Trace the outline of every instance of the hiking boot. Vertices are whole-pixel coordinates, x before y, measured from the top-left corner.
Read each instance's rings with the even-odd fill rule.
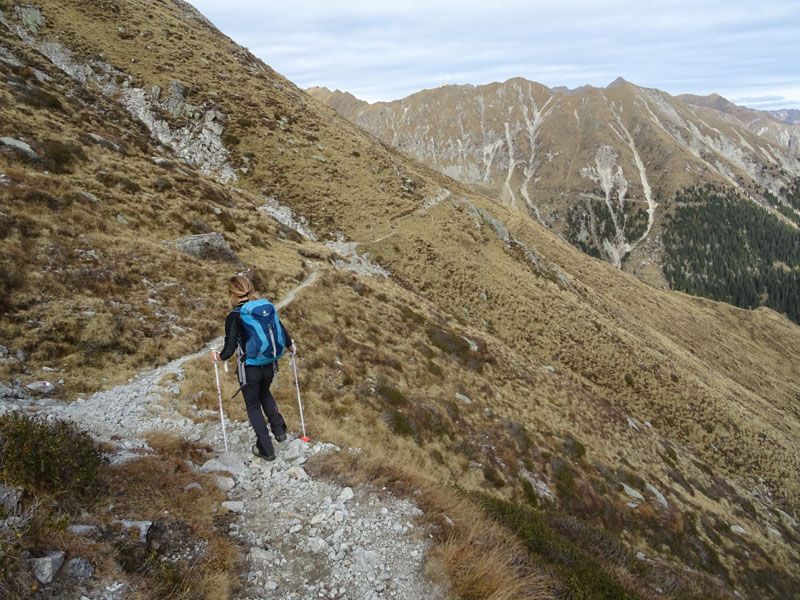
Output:
[[[287,440],[287,435],[288,434],[284,433],[275,437],[278,442],[283,442]]]
[[[252,448],[252,452],[254,455],[266,460],[267,461],[273,461],[276,459],[276,455],[274,454],[269,455],[263,454],[258,449],[257,445],[253,445]]]

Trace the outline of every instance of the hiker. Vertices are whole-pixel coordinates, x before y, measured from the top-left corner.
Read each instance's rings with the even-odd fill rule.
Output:
[[[248,278],[239,275],[229,278],[228,291],[230,311],[226,319],[224,347],[221,352],[212,351],[212,358],[215,362],[227,360],[237,351],[240,389],[244,398],[249,421],[258,438],[252,449],[253,454],[269,461],[275,460],[275,453],[262,410],[266,414],[272,433],[278,442],[287,440],[286,425],[278,410],[276,402],[269,389],[277,368],[277,360],[286,348],[293,353],[296,349],[288,332],[275,314],[270,323],[276,323],[279,327],[264,326],[269,332],[269,340],[264,333],[264,329],[252,326],[254,319],[249,316],[247,306],[243,317],[242,308],[247,304],[258,299],[252,283]],[[258,351],[259,341],[272,342],[272,346],[263,357]],[[246,356],[249,342],[252,356]]]

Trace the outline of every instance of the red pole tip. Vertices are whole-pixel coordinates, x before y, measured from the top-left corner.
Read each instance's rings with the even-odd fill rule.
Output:
[[[300,438],[302,440],[306,442],[309,442],[311,438],[307,437],[304,436]]]

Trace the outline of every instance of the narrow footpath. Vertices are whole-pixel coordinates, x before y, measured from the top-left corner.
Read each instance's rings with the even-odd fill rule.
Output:
[[[229,499],[221,508],[237,514],[229,533],[249,549],[246,556],[248,571],[241,600],[276,599],[435,599],[446,598],[443,590],[428,579],[424,572],[424,556],[430,540],[414,521],[421,513],[411,502],[394,497],[387,490],[377,490],[364,486],[354,489],[311,478],[302,466],[314,454],[345,451],[324,442],[305,443],[296,432],[289,432],[289,440],[276,446],[277,460],[268,463],[250,453],[255,439],[248,422],[226,421],[229,452],[225,453],[222,430],[218,419],[197,422],[164,406],[164,395],[179,394],[179,383],[184,379],[183,366],[187,361],[207,355],[222,343],[219,338],[200,351],[133,377],[128,383],[67,404],[48,398],[17,397],[0,402],[0,412],[29,409],[48,416],[75,421],[100,441],[113,441],[116,450],[108,458],[115,464],[139,459],[151,450],[141,435],[152,430],[166,430],[217,449],[219,454],[196,469],[205,473],[224,472],[214,479]],[[90,593],[79,600],[123,600],[129,591],[119,584],[87,582]],[[306,280],[290,291],[278,307],[286,307],[301,289],[313,283],[317,273],[314,269]],[[197,417],[210,416],[208,411],[197,411]],[[214,376],[209,362],[209,378]]]

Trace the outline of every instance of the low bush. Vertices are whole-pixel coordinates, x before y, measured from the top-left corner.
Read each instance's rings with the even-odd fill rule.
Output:
[[[561,580],[564,590],[559,597],[583,599],[634,600],[641,598],[639,594],[629,589],[609,570],[577,543],[572,541],[547,524],[544,513],[529,506],[496,498],[487,494],[475,494],[476,498],[490,515],[509,528],[541,562],[552,567]]]
[[[63,106],[58,97],[35,86],[22,86],[16,97],[18,101],[33,107],[38,108],[62,110]]]
[[[48,420],[18,412],[12,412],[0,417],[0,473],[7,482],[21,487],[36,494],[50,495],[66,503],[93,495],[97,488],[97,475],[101,460],[101,451],[89,434],[78,429],[74,423],[61,420]]]
[[[381,379],[376,386],[376,391],[379,396],[388,402],[391,406],[400,406],[408,403],[408,398],[400,390],[396,388],[388,381]]]
[[[40,149],[44,157],[46,166],[52,171],[56,173],[70,173],[70,167],[75,160],[86,160],[86,156],[80,147],[71,144],[67,144],[57,140],[47,140],[41,144]]]
[[[483,468],[484,479],[489,483],[495,487],[499,488],[505,486],[505,481],[502,476],[498,471],[498,470],[491,465],[485,465]]]
[[[414,427],[410,419],[402,412],[395,409],[387,413],[387,422],[390,428],[397,434],[403,436],[413,436],[415,432]]]

